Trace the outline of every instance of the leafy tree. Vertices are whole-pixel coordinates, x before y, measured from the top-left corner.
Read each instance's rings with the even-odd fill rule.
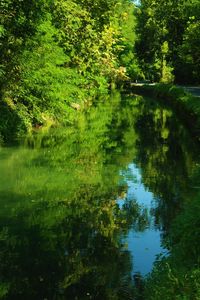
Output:
[[[138,28],[139,40],[136,46],[137,50],[137,54],[140,60],[141,67],[147,79],[158,81],[172,81],[174,74],[176,81],[198,81],[198,59],[196,55],[195,45],[192,47],[193,40],[191,36],[190,31],[198,33],[198,23],[200,12],[199,5],[199,1],[186,1],[188,0],[180,1],[171,0],[169,1],[162,1],[142,0],[137,12],[138,18]],[[163,58],[163,46],[168,44],[168,49]],[[188,77],[186,73],[186,67],[189,71]],[[190,24],[192,19],[194,28]],[[198,37],[196,42],[198,45]]]
[[[193,17],[192,17],[188,23],[188,25],[183,36],[183,42],[181,46],[179,48],[179,53],[178,66],[179,68],[177,72],[180,79],[183,83],[187,82],[194,83],[199,83],[200,63],[200,58],[199,60],[200,55],[199,50],[200,38],[199,40],[200,32],[200,22],[195,19],[197,18]]]
[[[42,125],[46,123],[45,119],[61,121],[69,120],[70,110],[69,105],[78,108],[89,107],[95,98],[101,95],[105,95],[112,83],[126,79],[126,73],[135,77],[138,69],[133,50],[135,36],[132,32],[135,23],[133,14],[134,8],[133,4],[126,0],[121,1],[113,0],[79,1],[71,0],[53,1],[31,1],[27,0],[19,1],[1,0],[1,17],[0,36],[1,40],[0,47],[0,52],[2,59],[2,63],[0,67],[0,77],[1,91],[0,108],[3,112],[0,122],[0,132],[4,139],[13,140],[17,135],[21,135],[23,131],[31,130],[32,125]],[[11,120],[11,114],[16,121],[13,126]]]

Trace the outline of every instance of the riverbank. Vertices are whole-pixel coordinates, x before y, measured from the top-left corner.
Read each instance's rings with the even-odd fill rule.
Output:
[[[165,244],[169,250],[169,256],[165,257],[160,257],[155,264],[153,270],[144,280],[144,291],[138,299],[158,300],[163,299],[167,300],[174,299],[193,299],[198,300],[200,295],[199,282],[200,277],[199,260],[199,245],[198,241],[199,231],[199,211],[200,207],[199,202],[199,167],[198,163],[194,166],[189,180],[190,184],[188,188],[192,191],[189,193],[184,193],[185,201],[182,205],[181,213],[172,220],[165,240]],[[153,85],[130,84],[127,89],[129,94],[139,94],[147,96],[160,102],[170,106],[181,121],[187,126],[188,130],[196,140],[200,141],[200,99],[187,91],[182,87],[178,87],[170,85],[159,84]],[[178,160],[174,166],[174,174],[178,167]],[[177,185],[176,180],[174,175],[174,181],[176,187]],[[183,177],[185,181],[187,177],[185,173]],[[165,169],[162,167],[161,175]],[[184,191],[184,185],[180,190]],[[173,201],[173,196],[169,202]],[[176,141],[173,146],[176,147]],[[169,187],[168,192],[172,188]]]
[[[178,87],[173,85],[161,84],[140,84],[130,83],[127,89],[129,93],[139,94],[154,98],[167,104],[175,110],[179,118],[181,118],[187,126],[193,136],[199,140],[200,140],[200,100],[198,96],[193,95],[183,87]]]
[[[182,88],[191,94],[196,97],[200,97],[200,87],[198,86],[177,86],[181,88]]]
[[[3,275],[0,287],[0,299],[14,299],[18,297],[41,299],[41,283],[44,298],[55,298],[61,295],[67,299],[84,298],[85,293],[90,293],[90,299],[121,300],[119,299],[172,300],[189,299],[188,294],[195,300],[197,287],[192,283],[199,278],[191,269],[175,268],[178,262],[194,266],[197,261],[195,253],[199,253],[197,233],[199,233],[198,219],[200,214],[198,201],[189,201],[186,207],[187,199],[198,199],[198,184],[200,176],[198,172],[200,166],[199,149],[188,132],[172,110],[154,100],[139,96],[119,98],[121,94],[117,93],[105,101],[98,101],[86,111],[73,110],[78,118],[75,126],[53,128],[48,132],[43,132],[45,127],[37,128],[39,134],[34,134],[18,147],[3,147],[0,151],[0,196],[2,207],[0,222],[6,225],[2,229],[2,246],[0,252],[0,270]],[[152,277],[147,281],[145,276],[151,271],[155,258],[168,249],[168,241],[167,236],[170,229],[172,240],[170,247],[170,253],[176,246],[178,257],[169,258],[158,266],[158,278],[155,272],[148,274]],[[183,204],[187,213],[172,227],[173,220],[182,210]],[[12,240],[21,242],[10,247]],[[27,281],[26,285],[21,288],[21,282]],[[191,190],[191,185],[196,188]],[[181,286],[186,286],[186,291]]]

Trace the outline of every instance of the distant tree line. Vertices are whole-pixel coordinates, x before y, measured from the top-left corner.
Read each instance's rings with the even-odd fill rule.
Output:
[[[200,83],[200,0],[141,0],[137,12],[137,17],[138,23],[137,27],[138,39],[136,47],[138,58],[143,75],[143,76],[152,81],[172,82],[174,81],[180,83]]]

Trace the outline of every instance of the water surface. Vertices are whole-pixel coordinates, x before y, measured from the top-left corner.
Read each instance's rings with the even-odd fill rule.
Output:
[[[3,299],[122,299],[133,299],[134,291],[133,274],[138,273],[145,277],[152,269],[157,256],[161,254],[167,255],[168,251],[166,241],[171,222],[180,211],[183,204],[191,194],[195,194],[193,176],[199,167],[199,155],[198,147],[192,139],[188,130],[170,109],[151,100],[140,97],[121,97],[117,93],[108,101],[98,103],[86,112],[77,112],[77,119],[69,128],[53,128],[49,133],[41,132],[25,139],[20,146],[0,148],[0,201],[1,205],[0,220],[1,231],[0,236],[0,271],[1,277],[0,294]]]

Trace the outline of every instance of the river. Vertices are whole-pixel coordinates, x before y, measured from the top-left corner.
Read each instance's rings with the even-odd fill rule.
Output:
[[[189,195],[195,195],[198,188],[193,178],[199,169],[199,148],[184,124],[170,108],[158,103],[154,100],[139,96],[121,97],[119,93],[114,93],[110,99],[98,102],[85,112],[77,111],[77,117],[73,124],[65,128],[53,128],[47,133],[41,130],[33,135],[25,137],[17,146],[0,148],[0,200],[1,204],[0,219],[1,230],[0,235],[0,270],[1,278],[0,293],[3,299],[53,299],[90,299],[103,300],[134,299],[134,274],[145,277],[152,271],[154,263],[160,256],[167,256],[171,253],[166,242],[171,223],[180,212],[184,203],[188,201]]]

